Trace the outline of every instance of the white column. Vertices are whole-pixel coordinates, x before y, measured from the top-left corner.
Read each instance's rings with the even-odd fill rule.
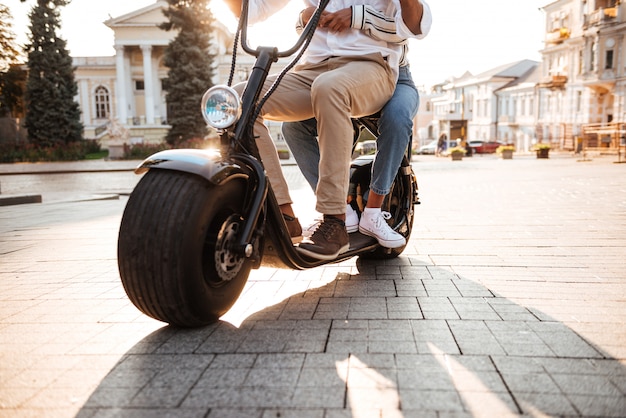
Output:
[[[84,125],[93,125],[91,112],[92,106],[92,102],[90,93],[88,80],[82,79],[80,82],[80,104],[82,115],[82,121]]]
[[[126,81],[127,77],[125,73],[125,66],[124,45],[115,45],[116,53],[116,75],[117,89],[116,93],[117,105],[117,120],[124,126],[127,122],[127,112],[128,104],[126,94]]]
[[[154,124],[154,93],[152,61],[152,45],[141,45],[141,48],[143,56],[144,78],[144,94],[146,114],[146,122],[149,126]]]

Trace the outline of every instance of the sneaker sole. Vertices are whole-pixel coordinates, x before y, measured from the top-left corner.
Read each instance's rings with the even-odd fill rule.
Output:
[[[334,254],[322,254],[314,252],[298,246],[296,250],[302,254],[315,259],[328,261],[326,260],[333,260],[341,254],[349,250],[349,244],[344,245],[346,246],[340,248],[338,252]]]
[[[359,227],[358,223],[354,225],[346,225],[346,229],[348,233],[352,233],[357,232],[359,231]]]
[[[406,245],[406,239],[402,238],[402,240],[398,239],[399,240],[390,241],[382,239],[378,237],[372,232],[366,229],[359,226],[359,231],[360,233],[371,237],[376,239],[380,245],[386,248],[392,248],[390,249],[399,248],[403,246]]]

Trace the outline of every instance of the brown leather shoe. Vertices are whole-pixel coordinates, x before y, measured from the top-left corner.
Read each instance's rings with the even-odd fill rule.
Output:
[[[345,224],[342,220],[331,216],[324,216],[323,220],[313,234],[302,241],[296,249],[301,253],[312,258],[323,260],[331,260],[335,258],[340,254],[349,250],[349,239]]]
[[[292,243],[299,243],[302,239],[302,228],[299,222],[298,218],[288,215],[283,213],[282,215],[285,222],[292,241]]]

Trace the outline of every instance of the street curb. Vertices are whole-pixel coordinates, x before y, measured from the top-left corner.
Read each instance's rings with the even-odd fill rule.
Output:
[[[0,206],[7,206],[24,204],[37,203],[42,203],[42,195],[11,195],[9,196],[0,196]]]

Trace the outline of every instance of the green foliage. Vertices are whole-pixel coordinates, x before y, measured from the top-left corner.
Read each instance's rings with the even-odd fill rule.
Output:
[[[23,89],[22,87],[26,78],[26,74],[19,66],[15,65],[10,67],[7,71],[0,73],[0,117],[13,116],[23,113],[23,104],[22,100],[23,94]]]
[[[38,0],[30,14],[30,44],[26,46],[29,70],[26,87],[26,111],[25,126],[28,130],[29,139],[38,147],[49,148],[81,140],[83,127],[80,121],[80,109],[78,103],[73,100],[78,91],[71,58],[66,48],[66,41],[56,36],[60,26],[59,7],[68,4],[67,0]]]
[[[500,154],[506,151],[515,151],[515,146],[511,145],[501,145],[496,149],[496,153]]]
[[[547,149],[548,151],[551,147],[549,143],[537,143],[532,146],[531,150],[535,151]]]
[[[20,55],[16,41],[16,37],[12,29],[12,16],[7,6],[0,4],[0,117],[12,116],[16,113],[22,112],[22,107],[21,98],[23,94],[22,85],[25,79],[25,74],[17,65]]]
[[[58,161],[74,161],[86,159],[88,155],[102,152],[99,143],[94,140],[84,140],[65,144],[57,144],[47,147],[41,147],[31,143],[25,142],[4,142],[0,143],[0,163],[31,162]]]
[[[213,66],[214,55],[210,54],[211,38],[213,17],[208,7],[209,0],[167,0],[170,6],[163,12],[169,20],[160,26],[165,30],[178,30],[178,34],[170,43],[165,51],[164,64],[169,68],[168,77],[163,81],[168,107],[168,123],[172,126],[165,140],[170,144],[174,144],[187,139],[197,137],[205,137],[208,133],[206,123],[202,117],[199,107],[203,93],[212,86]]]
[[[174,145],[171,145],[164,142],[157,144],[144,144],[144,143],[128,145],[124,145],[124,154],[123,159],[127,160],[144,159],[157,152],[169,149],[173,149],[175,148],[180,149],[185,148],[190,149],[202,149],[215,148],[216,144],[215,139],[191,138]]]
[[[449,149],[449,153],[452,154],[466,154],[467,152],[468,151],[464,148],[459,146],[457,146]]]
[[[16,42],[16,36],[12,29],[12,20],[13,18],[8,7],[3,4],[0,4],[0,72],[3,73],[8,70],[9,66],[17,61],[20,54]]]
[[[155,144],[142,144],[136,144],[130,145],[124,144],[124,154],[122,159],[129,160],[133,160],[144,159],[151,155],[155,153],[163,150],[170,149],[170,146],[165,143]]]

